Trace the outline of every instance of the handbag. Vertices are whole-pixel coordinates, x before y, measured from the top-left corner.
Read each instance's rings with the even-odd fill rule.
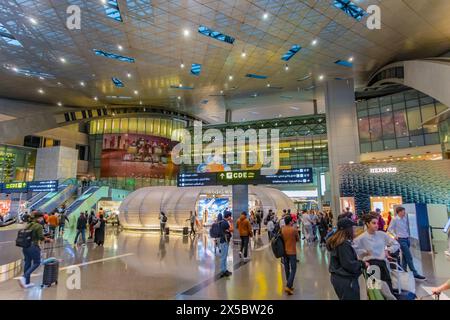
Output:
[[[412,272],[408,272],[403,269],[399,264],[395,262],[391,262],[390,264],[396,268],[394,270],[392,267],[391,273],[392,287],[400,292],[405,291],[410,292],[414,294],[416,293],[416,286],[414,276]]]
[[[100,228],[101,224],[101,220],[98,220],[93,227],[95,228],[93,229],[97,229]]]
[[[385,300],[385,298],[382,293],[382,282],[379,280],[372,278],[368,277],[367,273],[365,269],[363,269],[363,275],[366,282],[367,294],[369,300]]]

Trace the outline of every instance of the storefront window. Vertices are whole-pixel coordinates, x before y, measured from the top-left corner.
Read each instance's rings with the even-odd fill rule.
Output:
[[[422,134],[422,129],[421,125],[422,121],[421,118],[420,109],[421,108],[417,107],[415,108],[407,109],[408,126],[410,134],[413,135],[417,135]]]
[[[386,139],[391,139],[395,137],[395,130],[394,126],[393,113],[391,112],[386,112],[381,115],[381,120],[383,132],[383,138]]]
[[[380,116],[373,116],[369,118],[370,131],[371,141],[376,141],[381,139],[382,138],[382,134],[381,121]]]

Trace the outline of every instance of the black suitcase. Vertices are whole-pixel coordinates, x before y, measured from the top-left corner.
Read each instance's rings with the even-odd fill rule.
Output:
[[[165,234],[168,235],[169,235],[170,232],[169,227],[166,227],[165,230]]]
[[[187,227],[183,227],[183,235],[185,236],[189,235],[189,228]]]
[[[58,284],[59,263],[58,261],[53,261],[55,262],[50,262],[45,264],[44,266],[44,270],[42,283],[41,287],[45,287],[43,286],[49,287],[53,284]]]

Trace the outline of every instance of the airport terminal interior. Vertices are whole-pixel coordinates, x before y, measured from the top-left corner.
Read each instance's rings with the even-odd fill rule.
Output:
[[[354,277],[359,285],[358,300],[374,300],[376,290],[385,300],[450,300],[450,248],[450,4],[448,0],[24,0],[0,0],[0,300],[344,300],[355,285],[345,285],[348,277],[340,251],[329,246],[342,234],[353,233],[350,249],[361,265]],[[361,270],[376,263],[383,263],[381,280],[365,277]],[[379,237],[388,240],[379,248],[372,246],[371,220],[377,219]],[[285,274],[294,265],[297,269],[291,284]],[[277,258],[276,244],[283,243],[283,258]],[[342,263],[346,277],[336,273],[336,263]],[[368,237],[364,254],[356,246]],[[288,253],[291,243],[296,254]],[[383,253],[375,259],[377,248]],[[245,228],[247,219],[251,238]]]

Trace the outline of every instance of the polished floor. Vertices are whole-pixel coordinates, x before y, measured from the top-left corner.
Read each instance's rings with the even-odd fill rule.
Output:
[[[186,299],[299,299],[303,300],[320,299],[337,299],[329,280],[328,265],[328,255],[325,250],[316,245],[308,245],[302,242],[298,246],[298,268],[294,285],[296,294],[288,297],[283,291],[283,269],[280,261],[274,258],[268,246],[266,236],[257,237],[252,243],[251,260],[247,262],[240,262],[236,245],[230,252],[228,259],[229,268],[234,274],[229,278],[220,279],[217,275],[219,258],[214,252],[214,244],[206,233],[193,237],[183,237],[177,233],[162,237],[157,233],[145,233],[117,230],[109,226],[104,247],[98,247],[90,241],[86,246],[76,246],[61,238],[51,245],[46,245],[43,251],[43,258],[53,256],[61,260],[58,286],[41,289],[40,284],[42,277],[42,267],[35,271],[32,281],[37,284],[34,288],[25,290],[20,288],[16,278],[22,273],[21,252],[14,244],[16,230],[0,230],[0,299]],[[415,253],[415,265],[428,276],[428,282],[418,284],[418,296],[427,296],[429,288],[450,278],[450,259],[443,254],[446,243],[436,243],[436,254]],[[73,288],[73,265],[80,268],[80,289]],[[72,235],[68,233],[65,238],[72,239]]]

